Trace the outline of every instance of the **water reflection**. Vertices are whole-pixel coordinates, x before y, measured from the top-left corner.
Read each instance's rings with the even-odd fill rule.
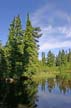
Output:
[[[55,77],[57,78],[50,78],[46,80],[48,81],[42,81],[38,86],[38,93],[37,93],[39,97],[39,101],[37,103],[37,108],[71,108],[71,79],[59,77]]]
[[[64,94],[68,92],[70,89],[71,91],[71,79],[63,78],[57,77],[59,78],[50,78],[46,80],[48,81],[43,80],[39,85],[41,86],[42,91],[46,91],[46,87],[47,85],[47,90],[51,93],[53,90],[54,89],[58,88],[60,92],[60,93],[64,93]]]
[[[27,80],[23,81],[19,80],[21,81],[17,81],[16,83],[10,83],[12,84],[1,81],[3,82],[0,82],[0,108],[35,108],[36,106],[35,102],[37,97],[36,96],[37,88],[35,84],[31,80]]]
[[[71,108],[71,79],[64,78],[60,77],[55,77],[57,78],[51,78],[46,81],[45,80],[40,83],[37,85],[31,80],[30,79],[26,80],[22,81],[24,80],[19,80],[15,82],[11,83],[6,82],[4,81],[0,81],[0,108]]]
[[[71,90],[71,79],[64,78],[60,79],[62,78],[58,78],[57,77],[56,82],[59,88],[61,93],[63,92],[65,94],[70,91],[68,90]]]

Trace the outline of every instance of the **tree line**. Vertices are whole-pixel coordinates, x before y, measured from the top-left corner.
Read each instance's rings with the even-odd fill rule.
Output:
[[[59,66],[65,66],[69,63],[71,63],[71,49],[69,49],[68,53],[66,50],[65,52],[63,48],[62,50],[57,53],[59,54],[55,56],[51,51],[52,50],[49,50],[46,58],[45,53],[46,52],[42,52],[42,63],[43,65],[47,65],[48,67]]]
[[[16,18],[15,16],[13,20],[11,23],[9,28],[8,39],[5,46],[4,47],[0,41],[0,78],[10,77],[15,78],[19,78],[20,76],[27,75],[31,76],[31,74],[33,74],[37,71],[38,71],[39,66],[38,55],[38,51],[39,47],[38,42],[39,42],[38,40],[41,36],[40,30],[41,31],[39,27],[33,27],[29,17],[29,14],[27,14],[27,18],[25,31],[24,29],[23,31],[22,24],[19,14]]]

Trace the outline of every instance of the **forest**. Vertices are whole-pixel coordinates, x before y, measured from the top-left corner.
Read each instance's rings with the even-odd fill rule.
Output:
[[[27,14],[26,24],[25,31],[22,27],[22,23],[19,15],[15,17],[11,23],[9,28],[8,39],[5,45],[2,45],[1,40],[0,43],[0,79],[5,78],[11,78],[18,79],[22,76],[26,76],[30,77],[34,76],[35,79],[35,75],[38,79],[41,75],[43,76],[47,76],[47,77],[51,74],[49,73],[53,74],[70,73],[71,69],[71,49],[70,49],[67,51],[63,50],[65,49],[59,50],[59,51],[57,55],[56,54],[55,56],[51,50],[48,51],[47,56],[45,56],[45,52],[42,52],[41,60],[39,60],[38,55],[38,51],[40,46],[39,45],[39,38],[44,35],[40,33],[42,32],[41,31],[40,27],[33,27],[31,21],[29,17],[29,14]]]

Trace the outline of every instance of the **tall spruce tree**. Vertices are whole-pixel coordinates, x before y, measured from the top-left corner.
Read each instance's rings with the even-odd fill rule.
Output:
[[[67,55],[66,55],[64,50],[60,51],[59,50],[58,56],[56,58],[56,66],[61,66],[66,64],[67,62]]]
[[[55,66],[55,58],[54,54],[50,51],[49,50],[47,57],[47,65],[50,66],[48,67]]]
[[[56,58],[56,66],[61,66],[61,52],[60,50]]]
[[[61,56],[61,65],[65,65],[67,63],[65,51],[63,50],[62,49]]]
[[[9,32],[9,36],[8,41],[6,47],[8,47],[8,53],[9,51],[8,59],[10,64],[9,68],[10,66],[10,77],[19,77],[19,75],[22,70],[22,62],[23,48],[23,41],[22,43],[23,37],[23,33],[21,23],[21,21],[19,16],[15,17],[17,18],[14,18],[10,26]]]
[[[26,31],[25,29],[24,40],[24,50],[23,63],[24,71],[23,75],[27,74],[25,75],[31,75],[32,72],[32,74],[35,73],[38,69],[38,47],[37,42],[39,41],[36,39],[40,37],[39,32],[38,34],[39,29],[35,28],[33,28],[31,22],[29,18],[29,14],[27,14]]]

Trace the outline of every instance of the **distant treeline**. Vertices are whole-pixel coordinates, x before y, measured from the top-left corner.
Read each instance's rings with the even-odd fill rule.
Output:
[[[66,50],[65,52],[63,48],[61,51],[59,51],[57,56],[55,56],[49,49],[48,55],[47,53],[47,57],[45,56],[45,52],[42,52],[42,63],[43,65],[47,65],[48,67],[57,66],[63,66],[64,65],[65,66],[69,63],[71,63],[71,49],[69,49],[68,53]]]

